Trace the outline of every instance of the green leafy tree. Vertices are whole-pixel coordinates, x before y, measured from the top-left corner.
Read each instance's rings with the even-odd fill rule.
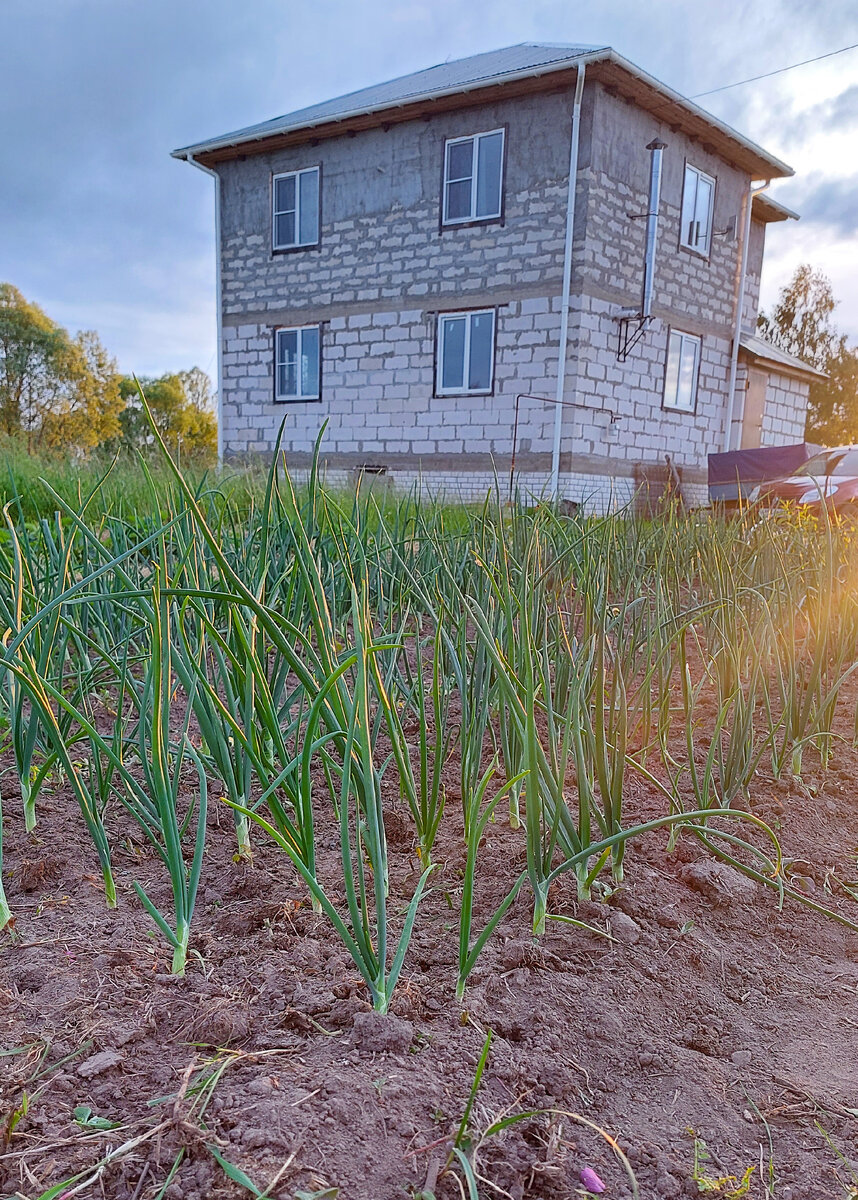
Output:
[[[808,409],[807,436],[809,440],[830,445],[858,443],[858,347],[847,347],[845,338],[840,338],[827,366],[828,381],[812,385]]]
[[[69,387],[43,415],[40,430],[39,443],[50,450],[72,447],[88,450],[104,445],[120,433],[120,418],[124,403],[120,391],[120,378],[115,365],[94,331],[83,331],[72,340],[69,364]]]
[[[217,426],[211,382],[207,374],[196,366],[188,371],[166,374],[156,378],[141,378],[139,382],[155,421],[172,452],[182,459],[205,467],[215,461],[217,452]],[[126,405],[120,418],[122,443],[142,449],[152,444],[152,435],[144,414],[136,379],[126,376],[119,387]]]
[[[83,332],[74,337],[53,321],[38,306],[26,300],[18,289],[7,283],[0,283],[0,431],[9,436],[25,434],[30,448],[92,449],[119,433],[119,414],[123,405],[116,366],[94,332]]]
[[[850,347],[833,322],[832,317],[837,304],[830,281],[823,273],[804,263],[798,267],[791,281],[783,288],[771,314],[760,313],[758,324],[759,332],[768,341],[826,374],[826,379],[812,381],[809,394],[806,433],[808,440],[833,445],[858,441],[858,347]]]

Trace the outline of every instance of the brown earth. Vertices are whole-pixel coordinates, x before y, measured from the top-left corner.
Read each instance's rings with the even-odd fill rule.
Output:
[[[669,855],[663,831],[629,846],[625,887],[579,906],[570,877],[555,885],[550,911],[576,917],[612,934],[614,941],[555,921],[536,945],[529,934],[531,907],[525,888],[481,957],[461,1005],[454,998],[463,849],[454,771],[451,766],[448,808],[434,855],[440,864],[421,908],[390,1018],[368,1016],[367,991],[329,924],[310,910],[288,860],[256,830],[254,865],[234,863],[230,814],[217,802],[210,832],[187,975],[173,980],[165,945],[132,892],[135,876],[167,907],[166,880],[158,862],[120,811],[111,818],[120,908],[107,911],[94,854],[71,797],[62,788],[42,796],[35,835],[25,835],[13,774],[4,775],[7,893],[17,921],[0,943],[0,1046],[19,1052],[0,1058],[0,1195],[32,1199],[132,1139],[150,1135],[117,1157],[79,1196],[128,1200],[221,1200],[253,1194],[226,1175],[207,1146],[246,1172],[261,1193],[280,1170],[271,1200],[338,1187],[340,1200],[392,1200],[432,1189],[440,1200],[467,1195],[445,1167],[488,1029],[494,1041],[470,1122],[472,1143],[497,1117],[533,1109],[544,1111],[479,1145],[480,1196],[564,1200],[581,1194],[580,1169],[595,1168],[615,1198],[632,1195],[626,1174],[605,1138],[566,1114],[576,1114],[616,1138],[638,1178],[641,1197],[695,1196],[694,1137],[706,1141],[708,1177],[737,1176],[754,1166],[747,1196],[783,1200],[843,1200],[855,1182],[825,1136],[854,1161],[858,1156],[858,934],[790,900],[779,913],[776,893],[713,861],[689,836]],[[823,775],[810,752],[804,781],[776,782],[762,770],[751,792],[752,810],[778,828],[792,881],[812,898],[856,919],[858,908],[836,881],[857,879],[858,753],[841,744],[834,768]],[[524,865],[523,837],[501,821],[490,826],[478,867],[478,909],[483,919]],[[391,918],[400,921],[420,873],[407,818],[390,799]],[[200,1124],[193,1096],[180,1094],[206,1064],[230,1058]],[[626,790],[627,821],[662,812],[663,802],[644,780],[629,773]],[[73,1109],[84,1105],[122,1127],[90,1133],[74,1122]],[[331,821],[318,830],[323,877],[338,851]],[[41,1078],[27,1084],[46,1042]],[[26,1091],[29,1109],[11,1128]],[[162,1190],[180,1150],[179,1170]]]

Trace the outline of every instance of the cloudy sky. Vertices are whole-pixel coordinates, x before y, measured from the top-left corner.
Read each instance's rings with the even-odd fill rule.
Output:
[[[744,0],[528,0],[240,0],[0,0],[0,280],[9,280],[70,329],[95,328],[124,370],[147,374],[197,365],[214,372],[213,184],[205,175],[169,158],[171,149],[442,61],[522,41],[609,45],[685,95],[694,95],[858,42],[856,0],[772,0],[753,8]],[[802,222],[770,227],[763,302],[770,301],[798,263],[807,261],[827,271],[840,302],[836,317],[843,330],[858,341],[858,49],[782,75],[706,97],[700,103],[794,166],[796,178],[775,184],[772,194],[802,214]]]

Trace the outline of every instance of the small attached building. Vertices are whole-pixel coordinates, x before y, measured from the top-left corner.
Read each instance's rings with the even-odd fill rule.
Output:
[[[809,389],[814,379],[825,379],[824,374],[795,357],[784,352],[756,335],[756,318],[759,306],[759,286],[767,224],[798,219],[798,215],[761,191],[754,196],[752,203],[746,293],[739,347],[732,449],[754,449],[760,447],[804,443]]]

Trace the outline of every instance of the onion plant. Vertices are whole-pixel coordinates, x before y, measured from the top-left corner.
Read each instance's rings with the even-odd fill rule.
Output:
[[[445,801],[441,773],[451,753],[455,733],[449,718],[451,689],[445,676],[442,632],[444,616],[442,609],[431,643],[431,674],[428,674],[418,625],[412,636],[414,648],[414,668],[409,664],[406,639],[394,649],[391,670],[388,680],[383,679],[378,655],[373,656],[372,663],[377,693],[384,696],[384,702],[379,706],[391,744],[400,780],[400,790],[409,807],[416,826],[419,857],[426,866],[431,862],[432,849],[444,811]],[[400,705],[409,713],[415,726],[416,766],[412,763],[413,754],[400,713]]]
[[[528,874],[525,870],[519,875],[476,938],[472,938],[474,898],[478,853],[488,824],[492,819],[498,803],[505,794],[519,783],[523,773],[510,779],[486,803],[485,798],[497,767],[496,761],[486,770],[469,800],[471,810],[467,826],[467,850],[460,911],[458,970],[456,993],[458,1000],[463,997],[467,980],[488,940],[515,900]]]
[[[141,902],[173,949],[172,972],[184,975],[190,929],[199,882],[206,837],[207,805],[207,782],[203,763],[187,735],[192,706],[187,703],[177,737],[171,736],[170,719],[175,694],[169,601],[156,577],[152,599],[151,666],[140,689],[140,704],[137,728],[137,749],[144,780],[140,783],[127,772],[123,772],[127,791],[126,806],[141,826],[147,838],[166,867],[171,884],[174,919],[171,925],[138,881],[133,885]],[[199,795],[190,798],[187,814],[181,814],[179,800],[186,757],[194,766]],[[186,862],[183,842],[187,829],[194,828],[193,847],[190,864]]]
[[[352,604],[353,650],[344,658],[319,693],[338,691],[345,700],[346,721],[340,732],[341,749],[338,794],[334,799],[339,821],[342,880],[348,914],[347,920],[338,912],[323,885],[306,864],[297,846],[255,810],[245,809],[245,814],[259,825],[286,852],[317,903],[336,930],[370,991],[374,1008],[386,1013],[404,961],[417,911],[432,864],[426,865],[407,909],[404,924],[391,957],[388,939],[387,893],[387,850],[382,810],[380,776],[373,754],[372,701],[389,706],[390,698],[372,687],[380,679],[372,661],[382,647],[372,643],[366,589],[361,597],[353,587]],[[304,731],[304,748],[317,746],[322,707],[319,702],[309,714]]]
[[[60,689],[40,675],[32,658],[22,652],[11,658],[8,649],[0,665],[7,674],[13,675],[45,729],[57,762],[65,774],[97,853],[104,884],[107,905],[112,908],[116,906],[116,891],[108,836],[103,821],[103,807],[88,789],[81,764],[75,755],[75,747],[82,736],[88,735],[96,749],[102,741],[94,726],[86,720],[79,721],[83,731],[70,734],[70,719],[76,722],[80,715],[72,703]]]
[[[42,580],[35,577],[37,561],[27,530],[21,536],[11,521],[8,504],[3,513],[10,536],[12,555],[6,569],[9,591],[7,599],[2,603],[3,617],[10,638],[19,633],[28,618],[46,601],[64,592],[69,585],[75,534],[65,535],[58,516],[54,531],[46,520],[40,520],[41,541],[47,552],[48,567]],[[36,826],[36,799],[47,770],[39,770],[38,759],[50,758],[50,742],[38,713],[31,705],[23,686],[14,673],[6,673],[6,713],[22,795],[26,830],[31,832]],[[58,606],[45,619],[33,627],[26,650],[35,672],[41,674],[60,669],[67,657],[71,626],[62,620],[62,607]]]
[[[137,881],[137,895],[173,950],[175,971],[184,969],[207,832],[207,773],[220,777],[236,824],[239,857],[249,857],[253,822],[279,845],[351,954],[379,1010],[390,1004],[445,819],[445,774],[457,755],[466,861],[459,929],[459,995],[488,939],[525,886],[532,892],[534,932],[544,930],[552,881],[571,870],[583,898],[606,869],[622,880],[628,841],[652,829],[691,833],[706,848],[787,895],[776,848],[761,850],[722,822],[769,750],[775,772],[800,769],[808,745],[829,758],[845,683],[858,666],[858,551],[839,527],[795,518],[766,522],[666,512],[655,519],[563,517],[548,506],[505,507],[496,494],[479,507],[453,507],[412,496],[334,495],[322,485],[318,443],[306,484],[294,484],[276,454],[262,487],[193,482],[173,463],[153,425],[165,475],[143,464],[148,505],[105,498],[104,478],[72,500],[44,484],[54,517],[31,519],[31,498],[12,497],[0,546],[0,687],[28,830],[36,823],[39,789],[54,767],[66,777],[99,857],[109,905],[116,903],[107,827],[114,800],[138,823],[171,884],[169,912]],[[392,780],[413,817],[422,873],[395,942],[388,931],[389,858],[381,802]],[[504,798],[512,839],[527,857],[479,933],[474,928],[474,895],[480,888],[479,845]],[[637,770],[666,802],[666,815],[630,828],[623,806],[628,769]],[[338,829],[339,856],[331,877],[321,877],[316,844],[322,817]],[[665,770],[653,776],[646,757],[657,743]]]

